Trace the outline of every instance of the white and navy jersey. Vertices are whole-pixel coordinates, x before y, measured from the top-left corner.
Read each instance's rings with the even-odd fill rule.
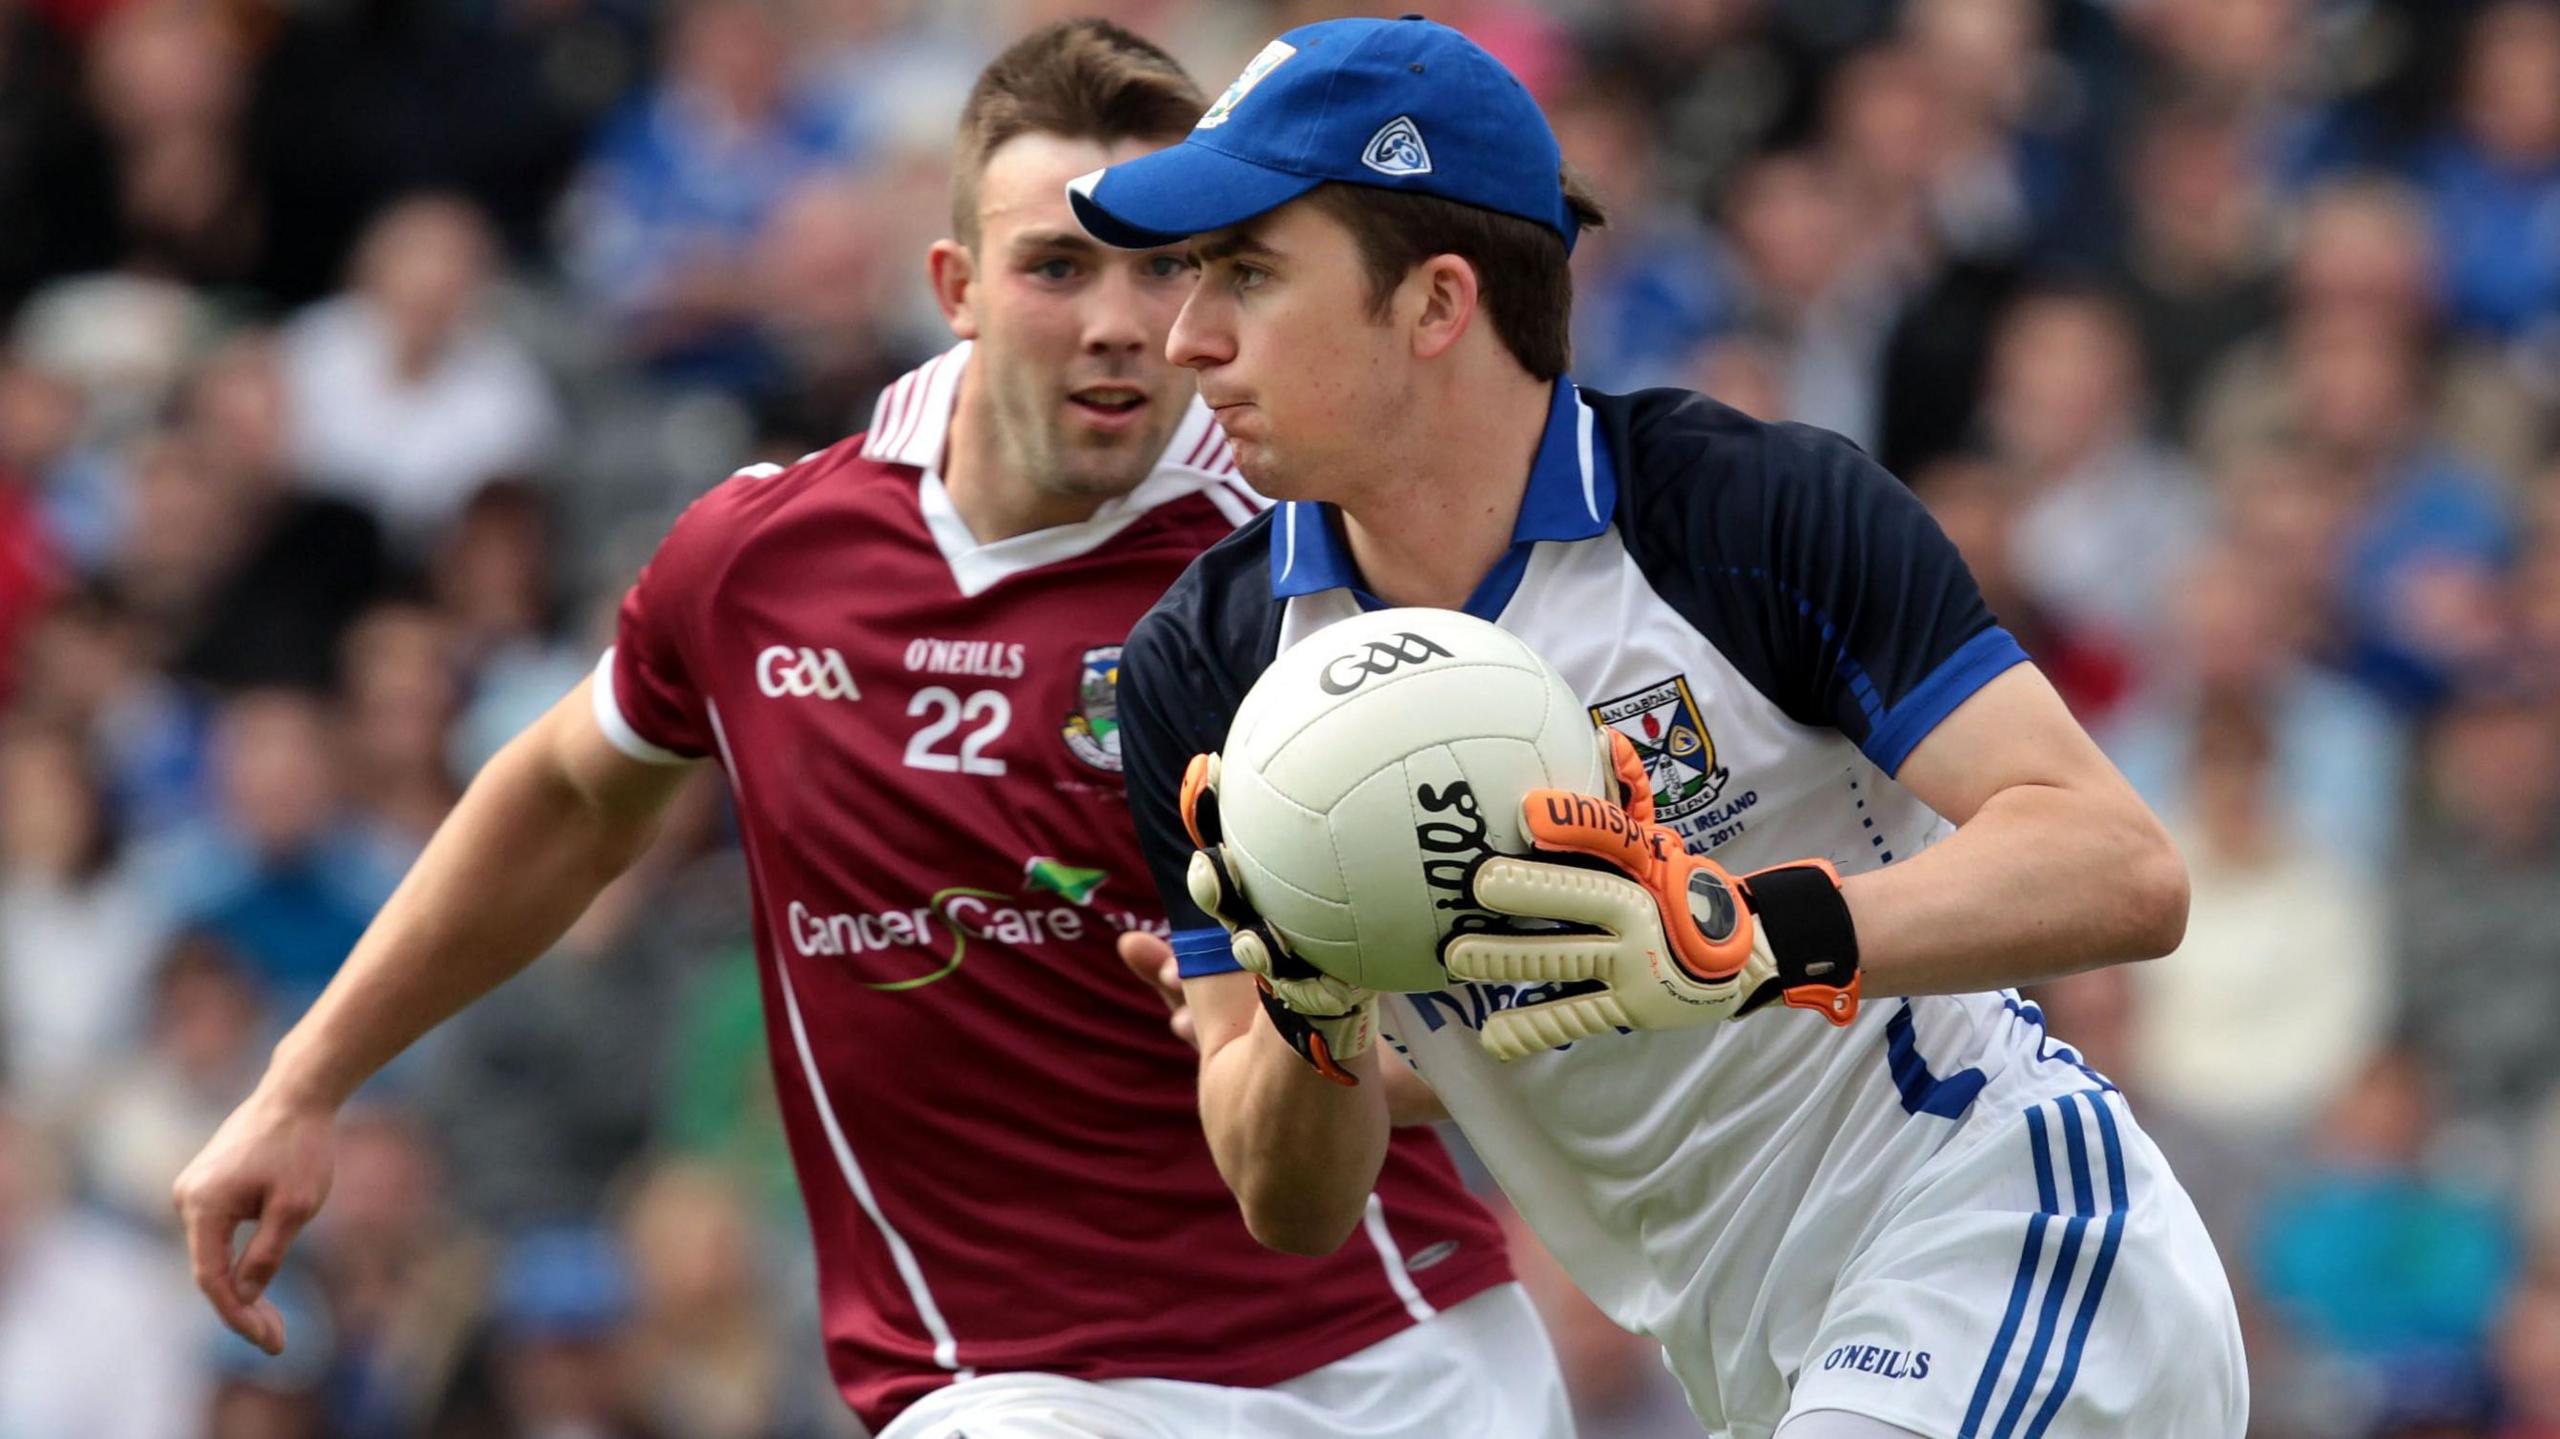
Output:
[[[1560,381],[1507,555],[1465,606],[1528,640],[1648,761],[1658,816],[1735,872],[1820,855],[1848,876],[1911,856],[1951,827],[1894,779],[1912,749],[1971,694],[2026,657],[1990,613],[1951,544],[1905,488],[1843,438],[1804,426],[1765,424],[1687,391],[1595,394]],[[1849,1027],[1778,1009],[1717,1029],[1615,1035],[1504,1065],[1478,1047],[1484,1018],[1520,998],[1507,984],[1453,984],[1439,993],[1388,997],[1383,1028],[1434,1087],[1521,1211],[1587,1292],[1620,1323],[1659,1338],[1704,1418],[1742,1433],[1782,1412],[1844,1258],[1874,1233],[1904,1182],[1969,1131],[1968,1119],[2110,1086],[2043,1033],[2040,1016],[2010,993],[1872,1001]],[[1120,687],[1129,787],[1149,862],[1173,916],[1186,975],[1232,969],[1223,933],[1188,901],[1181,878],[1189,847],[1176,812],[1177,782],[1189,755],[1220,748],[1237,702],[1281,649],[1374,606],[1325,507],[1291,503],[1258,517],[1197,560],[1129,637]]]

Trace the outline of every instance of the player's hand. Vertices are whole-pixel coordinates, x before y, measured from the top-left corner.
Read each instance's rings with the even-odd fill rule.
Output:
[[[287,1336],[281,1313],[264,1295],[297,1232],[320,1209],[331,1183],[333,1113],[254,1095],[235,1110],[174,1183],[174,1201],[186,1239],[196,1284],[226,1326],[271,1355],[281,1353]],[[253,1227],[246,1245],[234,1256],[234,1232],[244,1221]]]
[[[1177,959],[1169,943],[1161,937],[1139,929],[1122,932],[1116,943],[1117,954],[1136,977],[1154,991],[1170,1010],[1168,1025],[1172,1033],[1187,1044],[1197,1045],[1196,1031],[1180,977]]]
[[[1470,876],[1471,898],[1484,908],[1512,916],[1574,925],[1573,931],[1523,931],[1454,936],[1444,947],[1444,963],[1454,978],[1514,983],[1599,983],[1599,987],[1501,1011],[1486,1022],[1480,1041],[1497,1059],[1509,1060],[1618,1029],[1669,1029],[1723,1022],[1779,1001],[1846,1025],[1857,1013],[1859,980],[1854,931],[1830,864],[1813,858],[1736,877],[1714,862],[1688,854],[1676,830],[1641,820],[1621,806],[1566,790],[1534,790],[1523,800],[1523,828],[1535,847],[1559,859],[1490,856]]]
[[[1228,931],[1236,960],[1255,976],[1266,1013],[1286,1043],[1327,1078],[1348,1086],[1359,1082],[1346,1066],[1375,1043],[1377,1003],[1375,993],[1328,976],[1289,952],[1281,938],[1245,899],[1228,866],[1217,818],[1218,759],[1214,754],[1196,755],[1186,770],[1181,791],[1182,816],[1195,849],[1185,880],[1194,902]]]

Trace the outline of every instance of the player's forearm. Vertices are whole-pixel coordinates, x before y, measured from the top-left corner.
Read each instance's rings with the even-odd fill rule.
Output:
[[[665,790],[623,800],[582,791],[558,759],[544,724],[509,745],[483,769],[318,1000],[278,1045],[261,1089],[299,1104],[334,1108],[379,1069],[433,1027],[525,967],[554,943],[602,889],[644,849],[677,772],[670,771]]]
[[[1996,794],[1949,837],[1902,862],[1847,880],[1841,888],[1854,918],[1867,996],[1970,992],[2039,982],[2073,972],[2170,953],[2184,934],[2189,884],[2183,861],[2158,822],[2132,793],[2092,792],[2051,785],[2018,785]]]
[[[1201,1099],[1204,1126],[1218,1168],[1238,1200],[1249,1229],[1267,1248],[1316,1256],[1332,1252],[1358,1227],[1384,1161],[1390,1128],[1387,1095],[1374,1050],[1348,1063],[1360,1084],[1346,1087],[1323,1078],[1268,1027],[1260,1022],[1208,1055],[1202,1070]]]
[[[1438,1123],[1452,1118],[1441,1098],[1409,1064],[1393,1058],[1381,1058],[1378,1065],[1382,1092],[1391,1127],[1397,1128]]]

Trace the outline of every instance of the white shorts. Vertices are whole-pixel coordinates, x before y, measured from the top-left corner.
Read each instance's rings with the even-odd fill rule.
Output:
[[[1350,1356],[1275,1386],[1249,1389],[1143,1377],[1089,1381],[1032,1373],[995,1374],[961,1381],[923,1398],[889,1425],[878,1439],[1321,1439],[1571,1439],[1575,1431],[1550,1339],[1520,1285],[1505,1283]]]
[[[2092,1090],[1971,1122],[1991,1126],[1980,1138],[1968,1135],[1923,1170],[1844,1267],[1807,1349],[1784,1360],[1795,1373],[1788,1415],[1834,1410],[1869,1416],[1934,1439],[2082,1439],[2139,1434],[2146,1439],[2240,1439],[2247,1427],[2246,1373],[2237,1316],[2226,1274],[2193,1205],[2115,1093]]]

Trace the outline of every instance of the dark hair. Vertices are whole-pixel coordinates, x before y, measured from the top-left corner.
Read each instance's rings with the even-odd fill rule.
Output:
[[[1047,24],[1010,46],[981,72],[962,109],[953,159],[953,223],[955,236],[973,247],[978,239],[978,186],[988,157],[1005,142],[1029,132],[1100,141],[1176,139],[1190,130],[1208,102],[1177,61],[1155,44],[1110,21],[1082,17]]]
[[[1456,255],[1473,267],[1496,335],[1521,366],[1537,379],[1553,379],[1569,368],[1572,286],[1567,246],[1554,229],[1530,220],[1429,195],[1329,182],[1310,194],[1316,205],[1349,230],[1362,257],[1371,319],[1384,320],[1394,292],[1414,267],[1437,255]],[[1560,176],[1568,209],[1578,230],[1605,226],[1605,207],[1569,165]]]

